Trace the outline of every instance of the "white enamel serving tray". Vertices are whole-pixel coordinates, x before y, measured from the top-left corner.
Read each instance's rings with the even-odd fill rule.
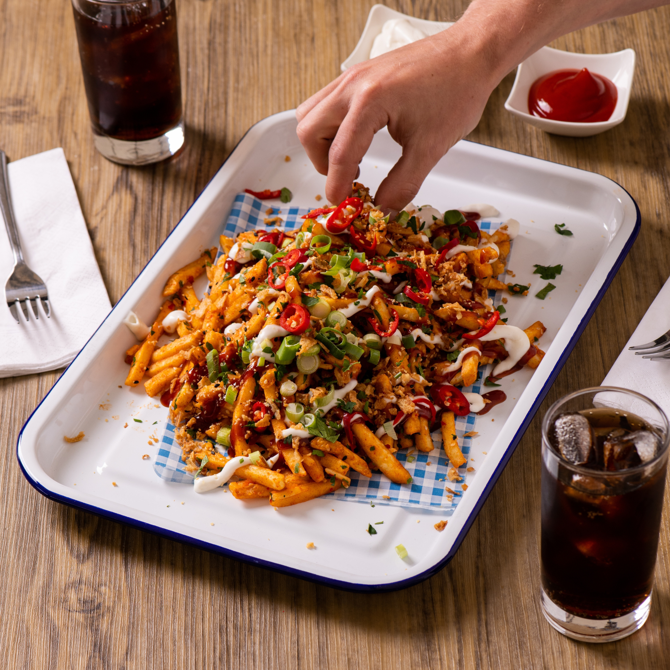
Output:
[[[253,126],[113,310],[23,427],[18,440],[18,458],[26,478],[45,496],[131,525],[280,571],[338,587],[366,591],[395,589],[419,582],[443,567],[454,555],[540,403],[634,241],[640,226],[638,207],[624,189],[602,176],[468,142],[459,142],[429,175],[416,201],[442,210],[487,202],[520,222],[520,234],[513,244],[510,266],[518,283],[533,283],[529,297],[510,297],[507,306],[509,322],[525,327],[540,318],[548,329],[540,344],[547,354],[533,376],[527,369],[503,381],[508,400],[477,421],[466,491],[443,533],[432,527],[446,515],[417,509],[322,499],[276,511],[264,501],[243,503],[222,489],[200,496],[188,485],[167,483],[154,474],[152,437],[161,438],[167,410],[138,390],[125,388],[124,351],[136,341],[121,321],[133,309],[147,323],[154,319],[168,275],[216,243],[236,193],[244,189],[289,187],[294,193],[293,205],[316,206],[315,195],[324,195],[324,178],[314,171],[297,138],[295,114],[290,111],[270,117]],[[401,153],[386,131],[378,133],[361,167],[361,180],[374,191]],[[543,303],[532,295],[547,283],[531,273],[535,264],[563,264],[565,269],[553,283],[558,287]],[[558,236],[553,224],[565,223],[575,236]],[[82,430],[86,438],[73,445],[62,438],[76,435]],[[393,547],[403,543],[409,557],[401,561]],[[368,524],[381,521],[376,536],[367,535]]]

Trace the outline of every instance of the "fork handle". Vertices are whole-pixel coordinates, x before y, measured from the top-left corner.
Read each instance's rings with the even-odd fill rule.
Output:
[[[11,202],[7,165],[7,158],[5,152],[0,149],[0,209],[2,212],[7,232],[16,264],[24,263],[18,231]]]

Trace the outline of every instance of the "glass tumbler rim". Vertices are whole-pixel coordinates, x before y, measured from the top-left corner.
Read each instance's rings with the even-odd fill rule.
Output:
[[[542,426],[542,443],[561,464],[576,473],[606,479],[612,476],[632,475],[644,471],[660,462],[667,455],[670,442],[670,422],[665,412],[656,402],[644,395],[630,389],[612,386],[598,386],[577,390],[560,398],[552,404],[543,417]],[[650,460],[630,468],[618,471],[605,471],[597,470],[569,462],[555,449],[548,437],[548,433],[550,421],[554,418],[557,407],[571,400],[590,393],[606,393],[608,392],[622,393],[634,396],[650,405],[658,412],[663,424],[662,428],[664,432],[662,436],[663,440],[658,453]]]

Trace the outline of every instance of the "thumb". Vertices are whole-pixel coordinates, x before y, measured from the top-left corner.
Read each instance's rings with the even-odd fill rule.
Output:
[[[417,144],[408,146],[403,148],[403,154],[380,185],[375,196],[375,203],[377,207],[385,211],[398,212],[414,199],[428,174],[443,155],[443,153],[436,154],[434,147],[430,149]]]

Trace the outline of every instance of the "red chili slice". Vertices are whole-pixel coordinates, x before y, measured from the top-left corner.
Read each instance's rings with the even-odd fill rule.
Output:
[[[353,271],[357,272],[361,272],[368,271],[368,266],[357,258],[354,258],[352,261],[350,266]]]
[[[284,289],[286,280],[288,277],[291,269],[281,260],[272,264],[268,269],[268,285],[277,290]]]
[[[408,285],[403,288],[403,293],[412,300],[416,302],[424,305],[428,305],[430,299],[430,295],[419,294],[413,291]]]
[[[304,252],[299,249],[291,249],[285,257],[281,259],[281,262],[287,266],[287,267],[292,268],[299,263],[304,263],[308,258],[305,252]]]
[[[376,234],[372,241],[368,240],[363,233],[352,228],[350,231],[350,237],[353,244],[358,250],[366,253],[366,255],[372,256],[375,254],[377,246],[377,241]]]
[[[275,245],[279,250],[285,237],[284,232],[263,232],[259,234],[258,239],[259,242],[268,242]]]
[[[470,411],[470,403],[460,390],[453,386],[448,384],[433,385],[431,389],[431,394],[437,403],[458,416],[466,416]]]
[[[428,293],[432,290],[432,280],[430,274],[425,270],[421,268],[414,269],[414,271],[416,282],[418,287],[421,292]]]
[[[380,325],[377,320],[371,317],[367,317],[369,322],[377,334],[381,337],[389,337],[393,335],[396,331],[398,327],[399,321],[399,316],[396,310],[389,308],[390,312],[392,316],[392,320],[387,331],[382,331]]]
[[[295,304],[289,304],[284,310],[280,318],[280,326],[292,334],[299,334],[307,330],[310,324],[310,316],[309,312],[304,306]]]
[[[346,199],[338,206],[334,210],[325,225],[326,229],[333,234],[337,234],[346,230],[350,225],[360,214],[363,208],[363,201],[359,198],[355,197],[351,197]],[[352,208],[351,212],[348,208]]]
[[[487,334],[492,330],[497,323],[500,317],[500,313],[496,310],[486,321],[478,331],[463,334],[462,338],[469,340],[474,340],[478,339]]]
[[[328,207],[318,208],[309,212],[309,213],[300,217],[303,219],[308,219],[306,218],[314,219],[322,215],[333,212],[336,207]]]
[[[365,414],[361,412],[355,412],[351,413],[344,413],[341,420],[345,430],[351,449],[356,449],[356,443],[353,436],[353,432],[351,428],[352,424],[358,421],[370,421],[369,417]]]
[[[257,400],[252,406],[251,411],[251,420],[255,423],[261,421],[268,412],[268,409],[265,404]],[[267,427],[263,427],[259,428],[255,427],[256,432],[260,432],[265,431]]]
[[[412,397],[412,401],[416,406],[419,415],[429,419],[431,424],[435,422],[437,412],[433,403],[425,396]]]
[[[244,192],[250,194],[260,200],[280,198],[281,194],[281,189],[277,190],[272,190],[266,189],[262,191],[254,191],[249,189],[245,189]]]
[[[454,238],[442,248],[442,249],[436,263],[436,266],[439,266],[445,259],[448,252],[449,251],[457,246],[460,242],[459,238]]]

